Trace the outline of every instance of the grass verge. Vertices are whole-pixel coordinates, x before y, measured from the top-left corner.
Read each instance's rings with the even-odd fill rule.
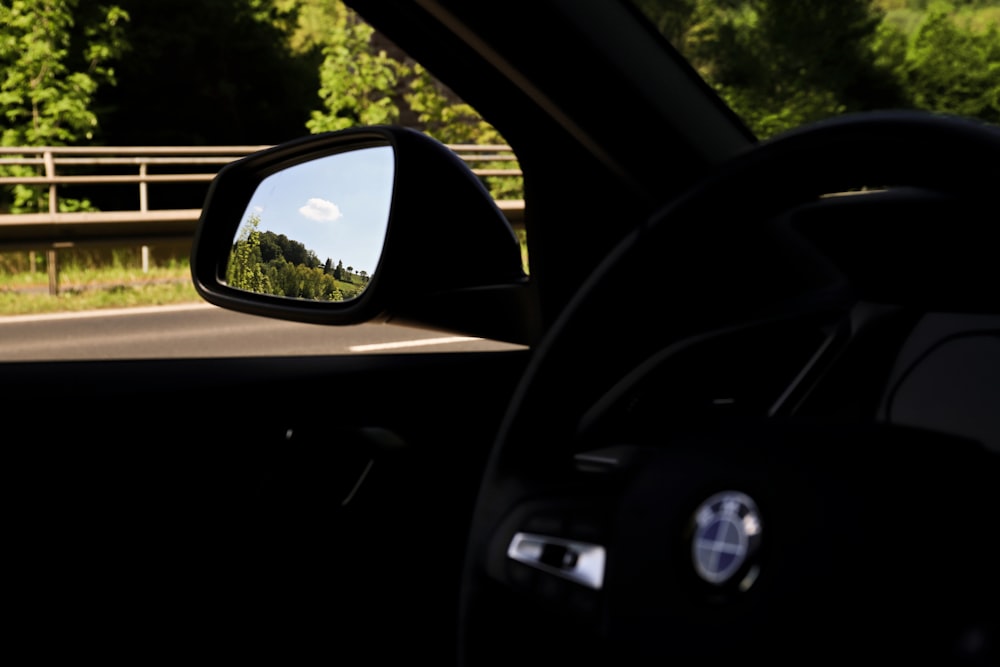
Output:
[[[81,311],[100,309],[201,302],[202,298],[195,291],[188,267],[152,268],[147,274],[137,270],[101,269],[60,274],[58,295],[49,294],[47,275],[42,273],[6,275],[0,274],[0,315],[15,315]]]

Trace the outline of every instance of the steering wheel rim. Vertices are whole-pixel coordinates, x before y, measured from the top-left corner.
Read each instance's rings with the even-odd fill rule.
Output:
[[[864,456],[862,445],[876,443],[884,452],[869,464],[889,476],[898,457],[927,452],[917,463],[930,475],[941,441],[924,433],[863,427],[822,435],[810,426],[765,424],[750,437],[730,431],[695,433],[688,443],[665,449],[628,449],[625,458],[593,475],[574,456],[588,439],[596,446],[619,444],[594,427],[614,390],[658,351],[775,322],[841,313],[859,297],[820,253],[771,223],[782,212],[825,195],[867,187],[916,187],[960,196],[981,197],[996,180],[1000,163],[1000,130],[965,119],[913,112],[883,112],[844,116],[808,126],[761,144],[721,168],[623,239],[579,290],[538,347],[513,398],[486,467],[472,521],[460,601],[460,665],[498,664],[522,656],[518,643],[497,650],[523,595],[533,604],[546,597],[537,593],[539,575],[529,584],[512,582],[510,534],[545,534],[546,525],[565,531],[570,516],[580,518],[570,548],[591,544],[605,545],[606,579],[594,594],[571,581],[572,606],[560,596],[550,628],[592,633],[572,657],[587,664],[625,653],[637,662],[675,657],[737,657],[765,651],[771,659],[795,659],[831,637],[804,622],[795,626],[800,642],[770,628],[772,622],[796,623],[796,612],[753,619],[739,592],[750,566],[725,587],[697,584],[700,606],[663,609],[663,602],[643,593],[642,578],[657,568],[692,569],[687,554],[677,556],[677,544],[691,545],[693,497],[702,497],[701,511],[710,511],[715,492],[736,491],[724,500],[759,519],[756,499],[784,467],[785,498],[796,493],[817,496],[800,510],[782,515],[786,525],[816,511],[827,521],[838,521],[835,511],[801,480],[838,494],[845,491],[815,456],[800,457],[803,439],[823,440],[821,451],[834,451],[852,442],[852,457]],[[995,478],[996,459],[976,444],[948,441],[950,462],[984,483]],[[669,513],[655,565],[647,557],[625,558],[615,548],[639,549],[651,524],[630,524],[630,513]],[[897,657],[910,648],[895,644],[913,633],[895,634],[872,620],[835,652],[851,656],[861,639],[883,642],[874,652]],[[599,365],[586,363],[594,335],[608,321],[627,325],[629,344]],[[564,641],[556,646],[521,645],[526,652],[565,660],[571,653]],[[682,622],[684,635],[662,639],[669,645],[660,651],[647,635],[668,632],[667,623]],[[715,248],[714,260],[697,267],[684,260],[691,248]],[[966,488],[958,503],[979,503],[979,489]],[[821,546],[844,556],[846,547],[823,538]],[[769,610],[776,601],[802,603],[800,594],[775,599],[773,583]],[[585,610],[582,618],[557,616],[571,606]],[[665,503],[658,488],[684,489]],[[862,517],[868,508],[857,503],[844,516]],[[908,586],[907,573],[895,578],[895,594]],[[873,485],[865,499],[890,500]],[[835,472],[854,480],[850,465],[837,465]],[[699,469],[697,485],[685,480],[691,469]],[[847,583],[824,572],[822,583]],[[953,644],[932,647],[952,657]],[[515,588],[510,606],[496,603]],[[787,589],[812,579],[781,583]],[[623,571],[623,562],[641,574]],[[986,590],[997,590],[994,576]]]

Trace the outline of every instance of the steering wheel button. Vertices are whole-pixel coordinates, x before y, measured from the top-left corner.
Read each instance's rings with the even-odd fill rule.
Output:
[[[603,585],[606,555],[605,548],[598,544],[579,542],[548,536],[519,532],[512,539],[507,551],[508,558],[556,576],[599,591]]]

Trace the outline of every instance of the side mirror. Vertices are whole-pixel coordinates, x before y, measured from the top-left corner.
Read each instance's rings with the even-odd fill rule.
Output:
[[[211,183],[196,232],[192,253],[192,274],[196,289],[208,302],[241,312],[305,322],[341,325],[376,320],[397,322],[522,343],[533,339],[534,304],[522,264],[520,245],[511,225],[476,175],[448,147],[422,133],[398,127],[367,127],[305,137],[248,156],[223,167]]]

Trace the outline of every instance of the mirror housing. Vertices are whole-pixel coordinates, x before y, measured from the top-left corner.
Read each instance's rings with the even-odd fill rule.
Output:
[[[420,132],[402,127],[379,126],[350,129],[300,138],[250,155],[223,166],[210,185],[192,245],[191,270],[196,290],[206,301],[227,309],[268,317],[330,325],[347,325],[373,321],[386,321],[524,344],[534,340],[537,308],[523,267],[519,241],[509,222],[477,176],[450,148]],[[259,185],[269,176],[326,156],[374,147],[392,147],[394,176],[383,250],[366,287],[357,298],[344,301],[313,301],[251,292],[229,286],[225,278],[233,242],[244,220],[244,214]]]

